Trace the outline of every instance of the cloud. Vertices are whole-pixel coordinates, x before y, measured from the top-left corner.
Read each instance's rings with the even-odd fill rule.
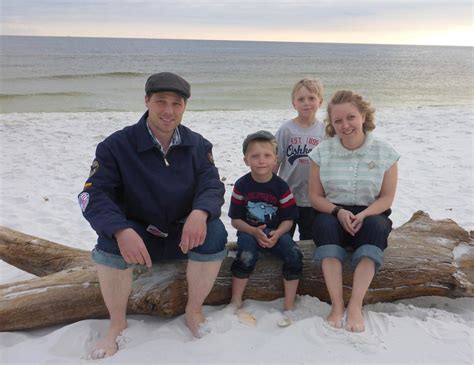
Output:
[[[54,29],[55,34],[72,35],[91,35],[90,31],[94,30],[98,36],[114,33],[122,37],[139,33],[152,37],[165,33],[171,37],[182,38],[198,38],[205,34],[207,38],[220,39],[224,33],[227,39],[248,39],[249,34],[257,39],[268,39],[273,31],[276,37],[272,40],[281,40],[287,33],[292,41],[297,34],[313,34],[316,39],[322,34],[343,35],[353,36],[358,33],[378,35],[400,33],[440,31],[453,32],[454,28],[472,30],[472,1],[424,1],[388,0],[382,1],[370,0],[340,1],[320,0],[232,0],[224,1],[202,0],[51,0],[2,0],[2,34],[24,34],[26,29],[35,29],[36,34],[46,35],[49,30]]]

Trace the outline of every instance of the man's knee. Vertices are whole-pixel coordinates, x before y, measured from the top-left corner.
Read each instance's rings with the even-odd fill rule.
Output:
[[[203,244],[191,250],[188,255],[188,259],[195,261],[216,261],[223,260],[227,255],[226,242],[227,244],[227,232],[224,225],[220,219],[215,219],[207,223],[207,231],[205,240]]]
[[[122,270],[128,269],[134,265],[129,264],[125,261],[121,255],[118,255],[104,251],[97,247],[92,250],[92,260],[97,264],[115,269]]]

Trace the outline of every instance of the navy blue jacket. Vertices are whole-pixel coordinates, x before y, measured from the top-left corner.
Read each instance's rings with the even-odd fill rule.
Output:
[[[164,232],[169,232],[173,225],[185,219],[193,209],[200,209],[208,212],[211,220],[219,217],[224,200],[224,185],[220,180],[218,172],[212,160],[212,144],[200,135],[181,125],[178,127],[181,137],[181,144],[170,147],[165,157],[170,166],[166,166],[163,154],[155,145],[145,123],[149,112],[146,112],[137,124],[125,128],[112,134],[97,146],[95,160],[91,169],[91,175],[86,181],[83,192],[79,193],[79,201],[84,215],[98,235],[112,236],[117,231],[131,226],[127,220],[134,220],[142,223],[146,226],[153,225]]]

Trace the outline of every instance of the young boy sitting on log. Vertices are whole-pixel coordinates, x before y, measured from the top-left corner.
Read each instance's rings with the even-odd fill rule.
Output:
[[[296,202],[288,185],[285,181],[272,172],[277,163],[277,144],[275,138],[269,131],[259,131],[247,136],[243,143],[244,163],[250,167],[250,172],[238,179],[233,190],[229,212],[229,216],[233,227],[237,229],[237,243],[238,249],[236,257],[231,266],[232,276],[232,293],[231,304],[239,310],[242,305],[242,297],[250,275],[253,271],[257,262],[259,251],[269,251],[283,260],[283,273],[285,294],[284,305],[284,311],[294,310],[296,293],[303,266],[301,252],[289,233],[294,221],[298,215]],[[287,318],[285,324],[290,324]]]

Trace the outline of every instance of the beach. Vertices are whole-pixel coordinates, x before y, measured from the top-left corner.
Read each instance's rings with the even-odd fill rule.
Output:
[[[112,358],[99,361],[104,364],[365,364],[473,364],[474,298],[459,298],[423,297],[391,303],[376,303],[364,307],[367,328],[364,333],[355,334],[329,327],[323,322],[329,311],[329,305],[314,297],[298,296],[296,319],[288,328],[279,328],[276,324],[282,309],[282,299],[270,302],[244,301],[244,307],[258,318],[255,328],[240,323],[227,306],[204,306],[211,333],[200,339],[193,339],[184,324],[183,316],[167,319],[145,316],[130,316],[128,329],[124,331],[118,353]],[[96,235],[82,216],[76,198],[88,176],[97,143],[114,131],[137,121],[142,112],[117,112],[32,113],[0,113],[0,176],[0,225],[70,246],[88,250],[94,248]],[[401,153],[398,188],[391,217],[396,228],[407,221],[416,210],[424,210],[434,219],[452,219],[466,230],[474,230],[473,201],[472,107],[463,105],[450,106],[384,107],[377,108],[375,133],[390,142]],[[279,110],[187,111],[183,123],[209,139],[214,145],[214,159],[226,188],[225,203],[222,209],[222,218],[229,233],[229,240],[235,240],[235,232],[227,215],[233,182],[248,171],[242,160],[241,142],[248,133],[261,129],[275,132],[281,123],[295,115],[291,109]],[[105,334],[108,321],[103,318],[37,330],[0,333],[0,360],[6,364],[84,364],[97,362],[88,359],[88,354],[95,341]],[[1,284],[24,280],[33,277],[0,261]],[[326,114],[321,110],[317,117],[322,121]]]
[[[172,70],[191,82],[192,92],[183,123],[212,141],[214,159],[226,191],[221,217],[229,234],[229,241],[235,241],[236,234],[227,215],[233,183],[248,170],[242,160],[241,143],[247,134],[262,129],[275,132],[282,123],[295,116],[290,97],[292,85],[302,77],[318,78],[325,87],[325,101],[318,114],[319,122],[324,121],[327,102],[337,89],[353,89],[372,102],[376,108],[376,134],[393,145],[400,153],[398,186],[391,217],[395,227],[402,226],[417,210],[423,210],[434,219],[452,219],[467,231],[474,230],[472,47],[407,46],[403,45],[225,41],[1,36],[0,64],[0,225],[75,248],[91,250],[96,243],[96,234],[82,216],[77,199],[90,170],[97,144],[113,132],[137,121],[144,111],[144,82],[151,73]],[[366,331],[360,335],[334,329],[324,323],[331,306],[314,297],[298,296],[295,322],[285,329],[277,326],[283,304],[281,298],[271,302],[245,301],[243,307],[258,319],[255,328],[242,324],[227,306],[204,306],[210,333],[201,339],[193,339],[185,325],[183,316],[167,319],[148,316],[131,316],[120,341],[120,350],[114,357],[98,361],[88,360],[92,346],[107,331],[108,319],[95,319],[35,330],[0,333],[0,364],[314,364],[474,364],[474,298],[421,297],[390,303],[365,305]],[[0,261],[0,285],[28,279],[33,276]]]

